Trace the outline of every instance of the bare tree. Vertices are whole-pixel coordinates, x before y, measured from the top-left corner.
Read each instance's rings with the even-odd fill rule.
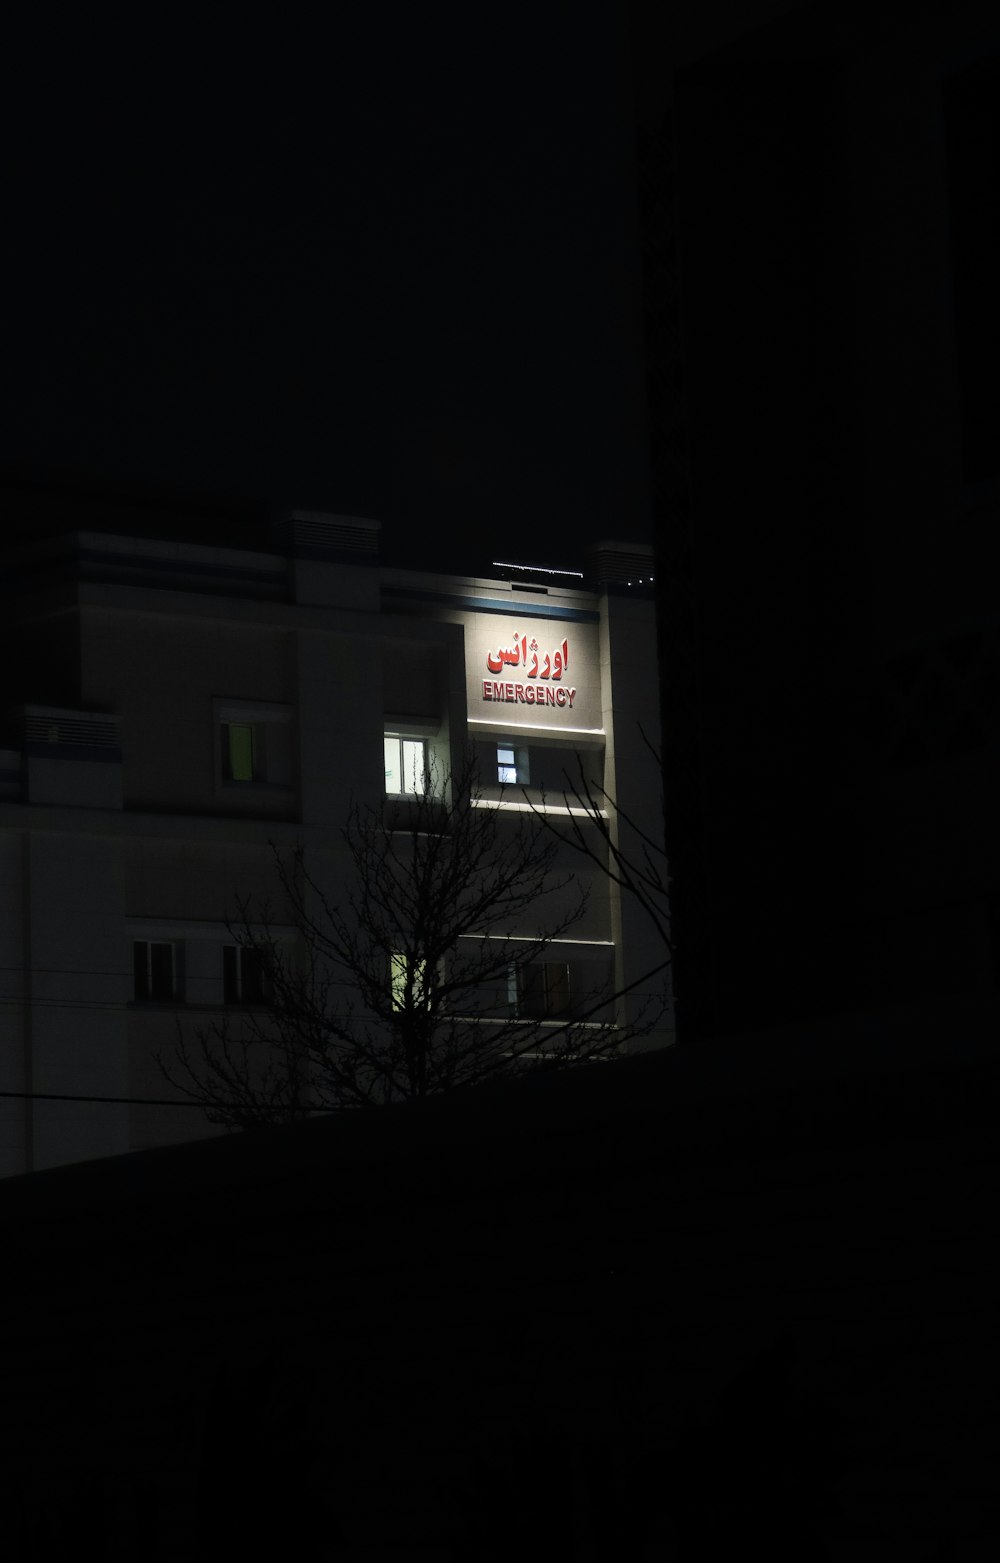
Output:
[[[588,896],[572,874],[558,870],[559,835],[540,830],[529,812],[507,810],[483,796],[471,759],[458,773],[431,780],[426,793],[371,804],[355,802],[341,835],[346,871],[335,892],[324,884],[302,845],[286,856],[272,846],[283,905],[279,924],[272,907],[242,900],[230,930],[244,961],[261,976],[260,1003],[196,1030],[193,1047],[180,1035],[175,1058],[159,1065],[173,1085],[203,1104],[211,1121],[244,1127],[344,1107],[358,1108],[417,1098],[531,1068],[551,1068],[612,1055],[624,1040],[609,1011],[611,980],[584,995],[546,994],[538,979],[548,954],[585,913]]]
[[[597,778],[589,774],[586,760],[577,752],[573,772],[563,770],[565,817],[552,815],[544,798],[540,806],[525,789],[523,793],[541,827],[587,859],[642,908],[662,945],[666,957],[658,972],[670,965],[673,953],[669,900],[669,877],[665,847],[625,811]],[[658,778],[662,776],[662,757],[640,726],[639,732]]]

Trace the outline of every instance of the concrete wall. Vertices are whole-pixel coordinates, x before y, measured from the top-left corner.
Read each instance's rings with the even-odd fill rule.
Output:
[[[26,843],[23,832],[12,829],[0,831],[0,973],[0,1090],[13,1094],[0,1098],[0,1175],[7,1176],[24,1171],[30,1164],[28,1155],[29,1133],[29,1107],[21,1094],[30,1089],[30,1015],[28,1007],[26,945],[27,933],[24,896]]]
[[[124,880],[119,842],[107,836],[77,832],[33,830],[24,834],[23,876],[26,962],[31,989],[28,1089],[37,1095],[29,1108],[29,1167],[50,1166],[128,1149],[128,1109],[110,1102],[45,1100],[46,1095],[120,1098],[128,1094],[125,1006],[133,978],[124,938]]]
[[[221,792],[217,736],[218,714],[214,701],[239,701],[295,706],[296,668],[293,637],[265,614],[240,614],[243,605],[222,604],[212,613],[197,599],[192,607],[181,598],[139,605],[133,593],[117,593],[118,608],[88,609],[83,616],[83,679],[87,699],[117,712],[121,722],[126,807],[134,809],[203,813],[250,811],[258,815],[294,812],[294,800],[255,789],[253,799],[233,788]]]

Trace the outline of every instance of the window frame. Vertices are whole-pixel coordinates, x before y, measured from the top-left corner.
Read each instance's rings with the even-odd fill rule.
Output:
[[[222,779],[225,785],[245,786],[266,784],[266,733],[265,724],[253,722],[241,722],[224,720],[221,724],[220,742],[222,759]],[[233,747],[232,736],[237,730],[249,733],[250,757],[250,776],[235,775],[236,768],[233,762]]]
[[[428,797],[431,792],[430,746],[426,735],[407,732],[392,728],[383,728],[384,796],[395,800],[413,797]],[[405,778],[407,769],[404,745],[411,745],[420,749],[422,758],[423,787],[419,791],[414,787],[391,789],[388,785],[388,769],[385,765],[386,752],[390,743],[397,745],[397,755],[401,782]]]
[[[279,794],[294,792],[293,711],[292,705],[212,697],[214,772],[215,794],[231,796],[235,793],[267,790]],[[251,765],[252,774],[249,779],[233,775],[232,752],[227,731],[232,728],[249,728],[252,752]],[[279,745],[274,736],[274,729],[287,729],[287,737]]]
[[[181,1002],[181,993],[179,948],[176,941],[146,938],[132,938],[133,1003],[146,1005],[175,1004]],[[169,993],[156,991],[153,950],[170,950],[170,968]],[[143,992],[139,992],[140,984],[138,980],[140,965],[138,951],[145,949]]]
[[[394,951],[390,955],[390,967],[389,974],[391,1010],[395,1013],[402,1013],[406,1008],[403,997],[411,966],[410,959],[406,952]],[[426,960],[419,960],[413,963],[414,971],[415,1006],[425,1010],[430,1008],[430,997],[433,986],[433,978],[429,983],[426,976],[427,968]]]
[[[528,748],[518,744],[512,739],[497,738],[495,745],[495,758],[497,773],[497,784],[502,787],[507,786],[526,787],[530,785],[530,756]],[[505,759],[509,754],[510,760]]]
[[[249,1008],[270,1006],[272,1002],[271,985],[266,951],[261,951],[254,945],[228,941],[222,948],[222,960],[223,1004],[229,1007]],[[247,985],[246,958],[249,954],[251,960],[250,964],[256,963],[255,982],[257,991],[248,996],[246,991]],[[228,970],[231,954],[236,957],[232,962],[232,983]]]
[[[563,960],[530,961],[514,967],[508,982],[508,1000],[513,1002],[515,1018],[537,1021],[562,1021],[572,1016],[573,1006],[573,987],[571,962]],[[538,977],[542,1005],[537,1009],[526,1007],[529,995],[525,988],[527,977]],[[558,985],[561,985],[565,996],[563,1002],[557,1007],[552,1003]],[[540,995],[536,992],[530,996],[532,1003]],[[561,973],[560,978],[556,979],[554,973]]]

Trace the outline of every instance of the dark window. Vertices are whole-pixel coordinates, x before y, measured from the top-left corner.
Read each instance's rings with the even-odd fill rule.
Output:
[[[134,1000],[149,1002],[172,1002],[175,997],[175,952],[173,944],[167,942],[135,941],[133,947]]]
[[[267,1003],[270,996],[270,986],[267,973],[266,953],[252,946],[242,945],[230,945],[223,948],[224,1003],[229,1004],[241,1004],[250,1005]]]
[[[559,962],[538,962],[519,967],[517,975],[517,1012],[519,1016],[538,1019],[557,1018],[568,1014],[570,1007],[570,977],[568,964]]]

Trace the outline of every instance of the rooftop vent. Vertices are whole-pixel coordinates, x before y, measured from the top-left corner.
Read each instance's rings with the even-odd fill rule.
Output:
[[[314,511],[296,510],[281,518],[275,525],[275,533],[282,546],[296,557],[345,560],[360,563],[377,563],[380,522],[371,519]]]
[[[602,541],[588,550],[588,580],[597,587],[619,587],[650,590],[655,589],[655,555],[652,546],[637,543]]]
[[[70,750],[107,751],[110,759],[120,754],[120,733],[119,718],[113,715],[38,707],[28,707],[23,710],[24,741],[34,753],[50,749]]]

